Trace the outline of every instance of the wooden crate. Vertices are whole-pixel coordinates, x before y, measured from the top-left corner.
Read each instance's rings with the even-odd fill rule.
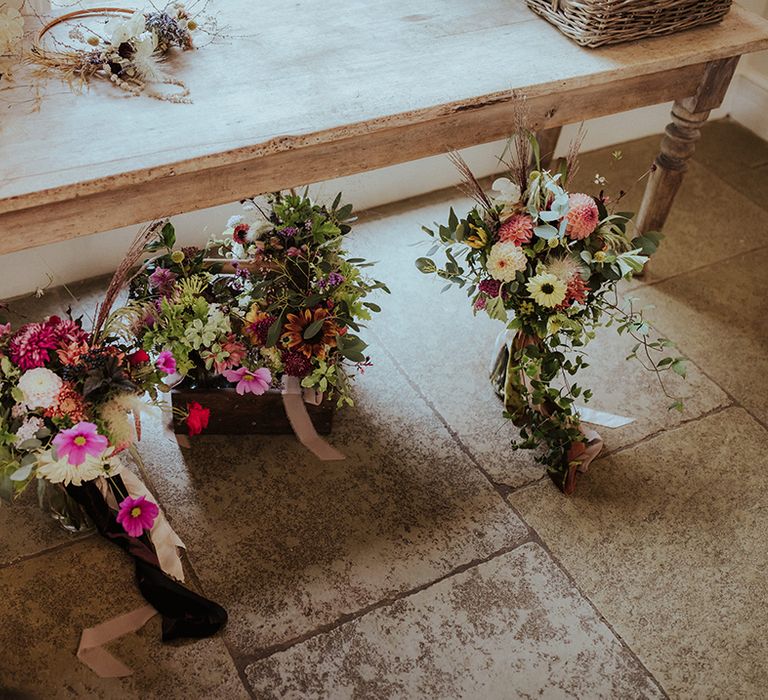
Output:
[[[234,388],[190,389],[177,388],[171,392],[172,406],[185,411],[188,403],[195,402],[210,410],[209,424],[202,434],[217,435],[280,434],[294,434],[284,408],[282,394],[275,389],[258,396],[253,394],[238,395]],[[307,411],[318,434],[327,435],[331,433],[336,405],[335,401],[325,399],[320,405],[306,404]],[[174,416],[173,425],[174,432],[179,435],[188,433],[186,422]]]

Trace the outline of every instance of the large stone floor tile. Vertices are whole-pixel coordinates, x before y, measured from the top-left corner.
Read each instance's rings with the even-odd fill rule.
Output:
[[[765,494],[768,487],[768,433],[743,410],[735,407],[664,433],[639,445],[594,463],[573,497],[565,498],[546,481],[510,495],[510,501],[532,525],[579,586],[674,698],[763,698],[768,687],[767,641],[768,610],[764,604],[768,591],[764,565],[768,558],[768,513]]]
[[[764,423],[768,423],[768,352],[765,347],[768,336],[768,318],[763,305],[768,295],[768,246],[759,251],[740,256],[698,272],[687,274],[654,286],[637,290],[635,294],[645,302],[654,304],[653,318],[657,327],[677,341],[682,351],[716,382]]]
[[[474,317],[465,294],[455,286],[441,294],[443,283],[418,271],[412,263],[421,250],[412,246],[420,240],[419,226],[448,211],[450,206],[467,207],[466,199],[445,194],[445,198],[402,213],[397,206],[391,215],[368,222],[358,232],[353,242],[355,252],[379,261],[374,273],[389,281],[393,294],[379,301],[384,311],[375,319],[374,331],[412,380],[430,400],[468,450],[494,481],[516,488],[541,477],[545,471],[530,451],[512,452],[509,443],[519,435],[513,425],[502,417],[502,406],[488,382],[488,368],[497,335],[505,326],[482,313]],[[580,384],[593,390],[592,408],[635,418],[633,423],[620,429],[601,429],[608,449],[623,447],[661,429],[698,416],[728,403],[726,395],[691,365],[687,383],[668,372],[664,377],[668,393],[686,398],[686,411],[682,414],[666,410],[674,400],[664,394],[654,374],[644,370],[637,361],[625,361],[634,343],[629,337],[619,337],[614,329],[604,329],[588,348],[591,366],[577,377]],[[654,310],[648,316],[653,322]]]
[[[729,397],[689,361],[685,380],[668,370],[661,375],[663,387],[655,373],[647,370],[636,359],[626,360],[636,343],[631,337],[618,335],[613,327],[600,329],[596,338],[587,347],[590,366],[576,375],[575,379],[580,386],[593,390],[593,398],[585,405],[590,408],[635,419],[631,424],[618,428],[596,427],[605,441],[605,450],[613,451],[637,442],[661,430],[668,429],[730,404]],[[684,411],[669,410],[677,397],[683,398]],[[653,323],[655,310],[649,310],[648,318]]]
[[[190,560],[207,592],[230,610],[227,638],[239,653],[247,655],[291,640],[391,596],[425,584],[461,566],[516,543],[528,531],[394,367],[380,348],[372,348],[375,364],[356,384],[356,406],[340,413],[330,441],[348,456],[341,462],[319,462],[291,436],[202,437],[184,454],[153,425],[148,425],[142,449],[158,494],[179,533],[188,544]]]
[[[707,123],[702,130],[702,137],[696,146],[695,160],[701,164],[763,209],[768,209],[768,179],[765,166],[768,165],[768,144],[746,128],[731,119],[725,119]]]
[[[625,649],[545,552],[537,544],[530,544],[449,578],[429,588],[249,666],[246,673],[257,698],[482,698],[490,700],[497,698],[655,698],[663,695],[633,655]]]
[[[102,679],[77,660],[76,653],[82,630],[145,604],[134,582],[134,568],[129,558],[109,543],[93,539],[0,570],[3,623],[0,627],[0,697],[19,697],[46,700],[57,698],[154,699],[219,698],[229,700],[248,696],[220,637],[162,645],[159,617],[153,618],[142,630],[111,643],[107,648],[135,672],[126,679]]]

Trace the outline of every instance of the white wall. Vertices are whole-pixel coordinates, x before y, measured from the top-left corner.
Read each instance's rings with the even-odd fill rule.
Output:
[[[61,284],[109,272],[115,268],[137,228],[133,226],[0,257],[0,300],[29,293],[48,284]],[[316,197],[332,198],[337,191],[343,191],[346,200],[354,203],[358,211],[457,184],[453,168],[444,156],[439,156],[318,184],[313,189]],[[723,107],[712,114],[714,119],[729,113],[763,138],[768,139],[768,52],[743,59]],[[669,120],[670,105],[660,105],[586,122],[587,136],[582,150],[589,150],[661,132]],[[202,243],[214,232],[218,233],[229,216],[240,211],[239,204],[235,203],[174,217],[179,239],[185,244]],[[502,141],[468,149],[463,153],[477,175],[490,175],[498,170],[496,158],[503,148]],[[740,4],[768,17],[768,0],[740,0]],[[562,154],[576,129],[576,125],[565,128],[557,151]]]
[[[729,107],[731,116],[765,140],[768,140],[768,51],[745,56],[741,62],[731,90]],[[739,0],[739,4],[750,10],[768,18],[768,0]]]

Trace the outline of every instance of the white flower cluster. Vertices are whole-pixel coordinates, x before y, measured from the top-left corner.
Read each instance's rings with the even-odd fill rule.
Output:
[[[210,304],[208,311],[208,315],[206,320],[196,319],[185,329],[184,336],[189,346],[196,350],[200,350],[201,347],[206,348],[211,346],[220,338],[232,332],[229,316],[223,312],[218,304]]]

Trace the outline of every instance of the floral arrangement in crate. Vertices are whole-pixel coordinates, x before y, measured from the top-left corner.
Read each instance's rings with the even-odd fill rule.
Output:
[[[232,262],[248,288],[245,332],[253,345],[261,348],[273,373],[299,378],[303,387],[336,396],[338,405],[351,404],[350,379],[371,363],[365,352],[367,344],[356,334],[380,307],[366,298],[376,290],[390,291],[383,282],[366,278],[363,270],[373,265],[361,258],[349,258],[343,248],[344,236],[351,232],[352,204],[341,205],[340,193],[330,207],[314,203],[307,195],[290,192],[270,195],[267,210],[262,209],[255,199],[243,203],[253,216],[232,218],[218,252]]]
[[[288,377],[340,404],[351,404],[350,379],[370,363],[365,343],[355,334],[379,307],[365,298],[370,292],[387,286],[363,276],[364,260],[347,258],[341,246],[344,237],[351,229],[352,205],[340,206],[340,195],[330,207],[312,202],[305,194],[271,194],[266,211],[253,200],[245,201],[247,216],[232,217],[224,234],[204,248],[177,248],[174,227],[168,222],[157,239],[146,248],[149,257],[131,285],[130,304],[123,312],[127,327],[142,350],[152,354],[157,362],[179,373],[190,386],[204,388],[235,388],[238,394],[261,394],[280,387]],[[190,405],[194,422],[189,424],[189,434],[196,434],[208,419],[205,407]]]
[[[615,325],[619,333],[629,333],[637,341],[630,357],[639,359],[660,378],[667,370],[685,376],[684,358],[667,355],[674,343],[664,338],[653,338],[642,310],[620,303],[616,284],[640,271],[658,247],[660,233],[630,234],[632,213],[617,211],[608,196],[568,192],[568,183],[577,168],[577,144],[556,173],[541,168],[538,143],[533,135],[525,132],[509,142],[509,175],[495,180],[488,196],[459,155],[451,156],[463,177],[466,191],[477,203],[464,217],[451,210],[447,224],[423,229],[434,241],[429,253],[415,262],[420,271],[437,276],[466,290],[475,314],[482,312],[508,325],[507,341],[495,362],[491,377],[504,400],[506,416],[520,427],[520,440],[513,443],[513,449],[545,447],[540,458],[554,481],[566,494],[573,491],[578,470],[583,472],[602,447],[601,437],[581,424],[575,401],[589,401],[592,393],[571,379],[586,364],[584,349],[600,325]],[[447,260],[441,267],[430,257],[442,248]],[[670,407],[682,408],[679,398]]]
[[[127,463],[127,454],[140,466],[142,461],[134,443],[141,437],[140,413],[166,389],[163,381],[169,369],[161,357],[153,364],[146,353],[133,351],[120,337],[110,311],[130,272],[156,228],[154,224],[140,232],[110,284],[91,329],[86,331],[81,318],[54,315],[13,328],[6,318],[0,318],[0,495],[9,501],[19,496],[31,482],[37,481],[42,505],[68,530],[77,532],[96,527],[102,535],[133,556],[141,591],[154,610],[149,615],[144,608],[102,624],[98,638],[110,640],[127,632],[126,616],[134,620],[136,629],[157,611],[163,615],[164,642],[180,637],[204,637],[215,633],[228,619],[222,607],[183,587],[184,571],[177,548],[184,545],[170,526],[153,496]],[[104,652],[93,653],[94,635],[83,634],[79,658],[101,676],[128,675],[131,671]]]

